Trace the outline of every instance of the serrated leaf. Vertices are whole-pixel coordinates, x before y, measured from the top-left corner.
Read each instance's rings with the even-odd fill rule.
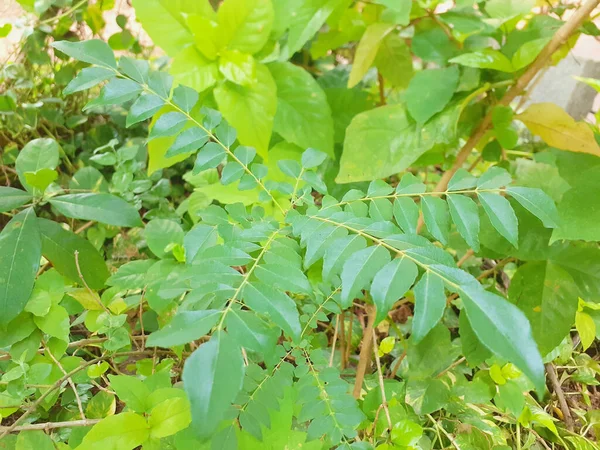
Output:
[[[199,311],[181,311],[177,312],[171,321],[164,327],[152,333],[148,338],[146,345],[150,347],[161,347],[168,348],[189,343],[198,339],[207,334],[210,330],[217,322],[222,313],[218,310],[203,310]]]
[[[449,231],[449,220],[448,207],[445,201],[437,197],[429,196],[423,196],[421,199],[421,207],[425,224],[430,233],[443,244],[447,244]]]
[[[353,253],[344,263],[341,278],[342,282],[341,305],[344,309],[350,307],[354,298],[360,295],[361,289],[368,289],[374,277],[390,260],[390,254],[385,248],[375,245]]]
[[[415,263],[404,257],[394,259],[377,272],[371,285],[370,292],[377,310],[375,322],[376,324],[383,320],[396,301],[400,299],[410,288],[414,282],[418,274],[418,270]]]
[[[81,194],[70,194],[53,197],[49,202],[62,214],[71,218],[86,220],[91,220],[116,226],[129,227],[141,226],[142,222],[136,209],[130,204],[119,197],[105,193],[85,193]]]
[[[185,389],[191,404],[193,427],[197,434],[202,437],[208,437],[214,433],[229,408],[241,389],[245,370],[240,347],[227,333],[220,331],[212,336],[210,340],[202,345],[186,360],[182,377]]]
[[[541,220],[545,227],[550,228],[554,228],[558,227],[559,220],[558,212],[554,203],[551,198],[540,189],[535,188],[517,187],[507,187],[506,192],[526,209]]]
[[[513,209],[507,199],[497,194],[480,192],[478,197],[494,228],[516,248],[518,248],[518,221]]]
[[[301,328],[299,320],[299,313],[293,300],[284,293],[265,284],[261,283],[249,283],[244,287],[243,296],[244,302],[255,311],[269,316],[273,322],[277,325],[296,341],[300,338]]]
[[[466,196],[458,194],[447,195],[447,201],[451,217],[461,235],[467,243],[475,252],[479,252],[479,227],[480,223],[477,205],[472,199]]]
[[[444,290],[444,284],[441,278],[430,271],[426,271],[414,288],[415,301],[414,316],[412,326],[411,339],[416,343],[420,342],[442,318],[446,305],[446,298]]]

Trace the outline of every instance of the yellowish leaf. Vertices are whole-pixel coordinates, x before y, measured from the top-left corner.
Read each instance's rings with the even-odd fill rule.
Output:
[[[95,292],[91,292],[84,288],[79,288],[69,291],[68,295],[76,300],[87,310],[102,310],[102,304],[99,295]]]
[[[589,314],[582,312],[577,312],[575,324],[581,340],[582,346],[584,351],[588,349],[593,342],[595,338],[596,331],[596,327],[595,323],[593,319]]]
[[[556,148],[569,151],[587,153],[600,156],[600,149],[594,137],[594,133],[588,125],[583,122],[577,122],[560,107],[551,103],[541,103],[532,105],[522,113],[515,117],[524,123],[532,133],[540,137],[549,145]]]

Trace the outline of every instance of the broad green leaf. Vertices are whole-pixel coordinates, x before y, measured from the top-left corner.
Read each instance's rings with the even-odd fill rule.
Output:
[[[86,434],[77,450],[131,450],[139,446],[149,438],[150,434],[150,430],[145,418],[132,412],[124,412],[116,415],[107,417],[97,424]]]
[[[358,251],[351,255],[344,263],[341,278],[342,282],[341,305],[344,309],[350,307],[354,298],[360,295],[361,289],[368,289],[374,277],[390,260],[390,255],[387,249],[377,245],[374,245]]]
[[[173,94],[172,98],[173,102],[185,112],[188,114],[197,103],[199,98],[199,94],[193,89],[187,86],[179,85],[173,90]]]
[[[447,201],[451,217],[461,235],[467,243],[475,252],[479,252],[479,215],[476,203],[470,198],[466,196],[458,194],[447,195]]]
[[[307,278],[301,270],[294,267],[284,267],[277,264],[260,264],[254,271],[258,279],[271,286],[277,287],[285,291],[299,293],[312,294],[312,288]]]
[[[444,69],[433,69],[420,71],[412,78],[405,94],[405,98],[408,111],[413,118],[420,124],[427,122],[433,115],[444,109],[451,99],[457,87],[459,78],[459,72],[456,66]]]
[[[532,40],[524,43],[517,51],[512,58],[512,64],[515,70],[519,70],[527,66],[532,63],[542,50],[546,46],[550,39],[551,38],[545,37],[544,38]]]
[[[441,28],[437,26],[433,28],[426,27],[421,30],[417,28],[415,35],[411,43],[411,50],[416,56],[427,62],[434,62],[441,66],[446,65],[447,61],[457,53],[458,49],[454,43]]]
[[[535,0],[487,0],[485,11],[493,18],[500,19],[508,19],[517,15],[529,13],[535,5]]]
[[[580,337],[583,351],[586,351],[593,343],[596,337],[596,324],[593,318],[588,314],[584,312],[577,311],[575,319],[575,325]]]
[[[31,194],[25,191],[18,189],[10,187],[0,186],[0,212],[10,211],[19,207],[29,202],[32,198]]]
[[[113,52],[106,42],[98,39],[93,39],[77,42],[63,41],[53,42],[52,47],[79,61],[85,62],[94,65],[105,67],[111,69],[117,69],[117,65]]]
[[[263,64],[258,64],[256,68],[257,72],[257,82],[252,86],[244,87],[227,82],[215,88],[214,93],[219,109],[227,120],[237,131],[239,140],[242,144],[254,147],[264,160],[268,159],[268,147],[273,126],[273,121],[277,106],[276,85],[268,69]]]
[[[168,150],[165,156],[169,158],[177,155],[184,154],[195,151],[203,147],[207,142],[209,138],[208,134],[203,129],[196,127],[192,127],[178,134],[172,146]]]
[[[75,252],[78,253],[79,268],[84,279],[91,289],[101,289],[109,275],[104,259],[89,241],[65,229],[58,223],[45,219],[39,218],[37,223],[41,237],[43,256],[50,261],[59,273],[77,283],[82,284],[75,258]]]
[[[16,441],[15,450],[55,450],[55,446],[50,436],[44,433],[44,431],[38,430],[27,430],[19,432]]]
[[[59,212],[67,217],[84,220],[91,220],[116,226],[129,227],[134,227],[143,225],[137,210],[127,202],[119,197],[106,193],[85,193],[81,194],[70,194],[54,197],[49,201]]]
[[[244,166],[235,161],[229,161],[225,166],[222,171],[221,176],[221,182],[224,186],[232,183],[238,180],[242,177],[245,172]]]
[[[65,308],[54,303],[46,315],[40,316],[34,316],[34,321],[39,329],[50,336],[52,336],[66,342],[70,341],[69,340],[70,324],[69,315]]]
[[[206,249],[215,245],[218,239],[218,235],[215,227],[203,224],[198,224],[185,234],[183,241],[183,246],[185,250],[186,260],[187,263],[191,263],[197,255]]]
[[[443,244],[447,243],[448,239],[450,224],[448,211],[448,207],[445,201],[437,197],[431,196],[423,196],[421,199],[421,207],[425,224],[432,235]]]
[[[125,56],[119,57],[119,68],[123,73],[139,83],[147,83],[150,67],[148,61],[141,59],[133,59]]]
[[[415,202],[409,197],[399,197],[394,200],[393,209],[394,217],[398,225],[405,233],[412,234],[416,234],[418,220],[419,218],[419,208]]]
[[[197,48],[190,46],[183,49],[175,55],[172,63],[170,72],[173,76],[176,82],[190,87],[199,92],[201,92],[215,85],[219,77],[219,68],[217,63],[209,60],[199,52]]]
[[[149,134],[148,140],[160,137],[168,137],[179,133],[187,123],[188,119],[185,115],[179,112],[167,112],[159,117],[153,125]]]
[[[512,244],[516,248],[518,248],[518,221],[513,209],[507,199],[497,194],[480,192],[478,197],[486,213],[495,229]]]
[[[301,163],[303,168],[308,169],[317,167],[320,165],[326,160],[327,156],[326,154],[320,151],[313,148],[308,148],[301,154]]]
[[[20,314],[23,310],[33,289],[35,277],[40,264],[42,248],[35,212],[31,207],[14,216],[4,227],[0,233],[0,324],[5,325]]]
[[[153,253],[160,258],[165,257],[170,251],[166,249],[174,244],[182,245],[184,241],[184,233],[180,225],[175,221],[167,219],[152,219],[146,226],[144,230],[144,235],[148,246]]]
[[[227,80],[239,85],[246,86],[254,84],[256,81],[256,64],[254,59],[251,55],[235,50],[229,50],[222,53],[219,60],[219,70]]]
[[[161,438],[172,435],[188,427],[191,421],[190,403],[185,397],[175,397],[166,400],[155,406],[150,412],[150,417],[148,423],[150,427],[150,433],[152,438]]]
[[[110,105],[120,105],[137,97],[141,93],[142,89],[140,85],[134,81],[128,79],[116,78],[112,78],[107,84],[103,86],[99,96],[95,98],[86,104],[83,109],[84,111],[95,107]]]
[[[28,142],[19,153],[15,163],[15,167],[21,183],[27,190],[35,194],[37,192],[26,181],[25,172],[36,172],[41,169],[55,169],[59,162],[59,153],[61,149],[59,145],[54,139],[48,138],[40,138]]]
[[[218,16],[220,39],[225,43],[228,48],[238,50],[245,53],[254,54],[261,50],[269,38],[270,31],[273,24],[274,12],[271,0],[227,0],[221,4],[218,12]]]
[[[413,66],[412,55],[409,47],[404,40],[397,35],[392,33],[387,35],[380,44],[375,60],[375,65],[386,81],[389,81],[392,86],[401,89],[406,88],[413,76]]]
[[[274,121],[273,130],[280,135],[287,141],[295,144],[302,148],[315,148],[333,157],[333,119],[326,95],[312,76],[302,68],[287,62],[278,62],[267,65],[275,82],[277,91],[277,109]]]
[[[450,62],[469,67],[488,69],[491,69],[504,72],[514,72],[515,70],[511,62],[504,54],[497,50],[491,49],[482,50],[470,53],[466,53],[451,59]]]
[[[541,189],[521,187],[507,187],[506,192],[526,209],[541,220],[545,227],[550,228],[554,228],[558,227],[559,218],[557,209],[551,198],[544,193]]]
[[[356,234],[355,234],[335,240],[327,249],[323,261],[323,270],[322,274],[324,280],[330,280],[333,275],[339,274],[342,270],[344,264],[349,257],[356,252],[365,248],[367,243],[365,238]]]
[[[519,267],[512,280],[508,294],[510,301],[521,309],[531,324],[532,331],[541,353],[545,355],[557,346],[569,332],[574,321],[577,308],[577,286],[570,274],[559,265],[553,262],[541,261],[527,263]]]
[[[240,347],[227,333],[220,331],[212,336],[210,340],[202,345],[186,360],[182,376],[184,387],[190,401],[194,431],[201,437],[207,437],[213,434],[242,387],[245,369]]]
[[[511,175],[504,169],[498,166],[494,166],[489,169],[478,179],[477,184],[477,189],[496,189],[505,186],[509,185],[512,181]]]
[[[102,67],[89,67],[81,70],[78,74],[64,89],[63,94],[67,95],[88,89],[106,80],[113,78],[117,74],[113,71]]]
[[[530,106],[522,113],[514,117],[523,122],[532,133],[542,138],[549,146],[569,151],[587,153],[600,156],[600,147],[596,141],[592,129],[584,122],[577,122],[559,106],[551,103],[538,103]]]
[[[145,279],[146,277],[146,273],[156,262],[155,260],[150,259],[146,260],[140,260],[132,261],[121,266],[119,268],[106,282],[107,285],[112,286],[118,286],[119,288],[132,289],[143,289],[146,285]]]
[[[404,257],[394,259],[377,272],[373,280],[370,291],[374,303],[377,308],[376,320],[376,324],[385,318],[396,301],[402,298],[412,285],[418,274],[418,270],[415,263]]]
[[[413,341],[416,343],[420,342],[442,318],[446,305],[446,299],[443,282],[441,278],[429,271],[426,271],[414,288],[415,301],[414,314],[411,336]]]
[[[296,305],[293,300],[284,293],[265,284],[261,283],[250,283],[245,285],[243,293],[244,302],[252,309],[257,312],[266,315],[288,335],[292,337],[295,341],[300,338],[301,328],[299,320],[299,314]],[[245,343],[239,342],[243,345]]]
[[[253,312],[232,310],[227,316],[226,322],[228,332],[236,342],[242,343],[244,348],[258,353],[265,354],[273,350],[281,333],[279,328],[268,326],[266,322],[258,317]]]
[[[479,365],[492,356],[490,350],[481,343],[475,334],[465,312],[461,312],[459,319],[459,332],[461,345],[463,353],[470,367],[474,367]]]
[[[380,46],[385,37],[395,29],[394,24],[384,23],[374,23],[367,28],[358,45],[355,55],[348,83],[349,88],[356,86],[363,78],[375,60]]]
[[[404,170],[414,162],[424,153],[436,144],[449,143],[454,141],[456,134],[456,128],[461,111],[460,104],[451,105],[442,112],[434,116],[424,127],[416,124],[409,116],[403,104],[396,104],[379,107],[359,114],[354,117],[346,132],[343,152],[340,162],[340,171],[335,180],[339,183],[370,180],[386,177]]]
[[[179,311],[167,325],[151,334],[145,344],[150,347],[154,346],[167,348],[186,344],[196,340],[207,334],[210,330],[217,322],[221,314],[219,310],[203,310],[199,311]]]
[[[391,432],[391,441],[395,444],[402,447],[413,446],[418,444],[418,442],[423,434],[423,428],[419,424],[407,419],[403,419],[393,425]]]
[[[120,400],[126,404],[129,409],[139,413],[145,413],[149,406],[148,398],[150,394],[150,391],[146,384],[140,379],[134,376],[122,375],[109,375],[111,389],[115,391]]]
[[[159,47],[172,57],[178,53],[181,49],[189,45],[193,44],[194,40],[192,33],[185,25],[184,14],[202,13],[202,3],[209,3],[204,0],[186,0],[174,3],[158,0],[134,0],[133,5],[137,19],[151,38],[154,44]]]
[[[126,121],[126,126],[129,127],[135,124],[151,117],[159,111],[164,105],[164,100],[154,94],[142,93],[133,104],[129,110]]]
[[[532,334],[531,326],[525,315],[515,306],[508,302],[503,298],[479,288],[469,287],[460,287],[462,301],[472,328],[480,341],[495,354],[515,364],[534,384],[539,393],[544,392],[545,382],[545,374],[542,359]]]
[[[54,169],[42,168],[35,172],[25,172],[25,178],[28,185],[38,190],[43,193],[49,185],[55,181],[58,177],[58,173]]]
[[[193,173],[195,174],[208,169],[217,167],[225,159],[226,155],[225,151],[221,145],[215,142],[209,142],[198,152],[194,166]]]

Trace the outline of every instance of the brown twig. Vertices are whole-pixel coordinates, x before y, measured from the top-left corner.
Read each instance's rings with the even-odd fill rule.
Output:
[[[572,432],[574,429],[574,422],[559,381],[555,368],[552,363],[546,363],[545,366],[548,377],[552,385],[554,392],[557,396],[561,412],[562,412],[567,429]]]
[[[406,350],[403,351],[403,352],[396,362],[389,376],[389,378],[394,379],[400,367],[402,362],[405,358],[407,354]]]
[[[376,313],[375,309],[372,305],[368,305],[367,309],[368,313],[368,320],[363,335],[359,360],[356,372],[356,377],[353,392],[353,396],[358,399],[361,393],[365,374],[370,359],[371,351],[371,342]]]
[[[13,427],[10,431],[15,432],[31,430],[40,430],[47,431],[52,429],[63,428],[70,428],[75,427],[90,426],[94,425],[103,419],[83,419],[79,420],[60,422],[51,422],[25,425]],[[0,426],[0,432],[4,432],[11,427],[6,427]]]
[[[338,336],[338,331],[339,327],[340,317],[338,314],[336,317],[336,321],[333,338],[332,339],[332,345],[330,357],[329,362],[329,367],[332,367],[334,358],[336,344]]]
[[[386,105],[386,101],[384,87],[385,89],[384,79],[380,72],[378,72],[378,84],[380,100],[379,102],[379,106],[383,106]]]

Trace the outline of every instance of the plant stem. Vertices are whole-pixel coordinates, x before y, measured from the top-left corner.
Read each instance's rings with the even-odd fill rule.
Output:
[[[558,379],[557,373],[552,363],[546,363],[545,366],[548,377],[552,385],[554,392],[557,396],[561,412],[562,412],[566,426],[569,431],[574,431],[574,424],[572,416],[570,410],[568,406],[560,383]]]
[[[358,366],[357,367],[355,383],[353,391],[353,396],[358,399],[361,393],[365,374],[371,353],[371,340],[373,335],[376,312],[374,307],[371,305],[367,305],[368,319],[367,325],[363,334]]]
[[[79,420],[60,422],[50,422],[17,426],[11,429],[11,431],[15,432],[31,430],[40,430],[47,431],[52,429],[63,428],[68,428],[86,426],[90,426],[94,425],[103,419],[83,419]],[[0,427],[0,431],[6,431],[9,427]]]
[[[379,383],[381,392],[382,402],[381,404],[385,412],[388,423],[388,429],[391,430],[393,426],[390,414],[388,407],[384,384],[383,375],[380,362],[379,351],[376,334],[374,329],[372,329],[373,348],[376,364],[378,376]]]

